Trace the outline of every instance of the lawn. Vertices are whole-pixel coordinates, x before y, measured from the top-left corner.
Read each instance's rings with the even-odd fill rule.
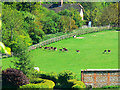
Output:
[[[64,52],[57,50],[58,51],[40,49],[40,48],[33,50],[30,52],[31,56],[31,60],[33,61],[35,66],[40,68],[41,71],[51,72],[55,72],[58,73],[64,70],[70,70],[74,72],[79,76],[80,76],[80,73],[81,69],[117,69],[118,67],[118,32],[113,30],[105,31],[100,32],[92,33],[87,34],[78,36],[76,37],[84,37],[82,38],[71,38],[63,40],[47,45],[47,46],[51,46],[56,47],[59,49],[63,47],[67,48],[68,50],[68,52]],[[7,59],[2,59],[2,62],[3,70],[11,65],[10,60],[15,58],[5,58]],[[111,53],[102,54],[105,49],[107,50],[110,49],[111,51]],[[77,53],[76,51],[77,49],[80,50],[80,53]]]

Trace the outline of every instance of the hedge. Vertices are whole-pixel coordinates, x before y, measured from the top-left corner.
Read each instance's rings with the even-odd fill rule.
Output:
[[[37,88],[35,87],[40,88],[52,88],[56,85],[55,84],[53,81],[45,79],[39,78],[34,78],[30,80],[30,84],[31,86],[28,85],[28,84],[20,87],[22,88],[26,88],[30,87],[30,88],[34,87]]]
[[[80,81],[73,79],[72,80],[68,80],[68,84],[70,88],[72,85],[72,88],[86,88],[85,84],[81,81]]]
[[[39,72],[33,73],[35,78],[39,78],[51,80],[55,82],[56,84],[58,80],[58,78],[57,74],[53,72],[49,73],[44,72],[40,71]]]

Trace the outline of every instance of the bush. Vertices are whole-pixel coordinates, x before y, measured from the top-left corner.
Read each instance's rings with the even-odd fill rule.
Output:
[[[77,84],[75,85],[73,85],[72,88],[82,88],[84,87],[80,87],[82,86]]]
[[[55,84],[53,81],[45,79],[42,80],[44,80],[43,83],[44,84],[48,86],[50,87],[48,88],[52,88],[56,85]]]
[[[66,70],[62,72],[58,75],[58,82],[62,84],[63,83],[67,83],[67,80],[73,79],[77,78],[76,77],[75,73],[72,72],[68,70]]]
[[[53,81],[45,79],[38,78],[34,78],[29,81],[32,83],[25,85],[21,86],[20,88],[52,88],[56,85],[55,84]]]
[[[58,78],[57,74],[53,72],[49,73],[44,72],[40,71],[38,73],[37,71],[34,75],[35,79],[36,78],[48,79],[54,81],[56,84],[58,79]]]
[[[48,88],[48,86],[43,84],[35,84],[29,83],[31,84],[27,84],[25,85],[19,87],[21,88]]]
[[[44,80],[40,78],[32,78],[31,80],[30,78],[30,83],[34,83],[34,84],[43,82]]]
[[[78,81],[74,79],[72,80],[68,80],[68,84],[70,88],[72,85],[72,89],[73,87],[76,88],[74,87],[78,88],[76,87],[85,88],[86,88],[85,84],[81,81]]]
[[[25,76],[23,72],[16,69],[9,68],[3,71],[2,72],[2,82],[3,88],[18,88],[20,86],[27,84],[29,84],[29,79]]]

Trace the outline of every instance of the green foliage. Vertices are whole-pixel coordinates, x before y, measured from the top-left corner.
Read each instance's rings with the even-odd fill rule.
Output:
[[[64,35],[64,33],[63,32],[59,32],[54,34],[49,34],[45,35],[43,40],[45,40],[50,39],[55,37]]]
[[[29,81],[32,83],[25,85],[21,86],[20,88],[52,88],[56,85],[55,84],[53,81],[45,79],[38,78],[34,78]]]
[[[77,85],[73,85],[72,88],[77,89],[84,88],[80,85],[76,84]]]
[[[3,22],[2,29],[2,37],[3,43],[11,48],[13,52],[13,49],[15,49],[15,46],[17,43],[18,38],[22,38],[23,40],[26,44],[28,46],[32,44],[31,40],[28,33],[26,31],[25,25],[26,25],[24,21],[24,17],[23,17],[22,13],[14,9],[11,9],[9,6],[5,5],[7,7],[3,7],[2,12],[2,24]]]
[[[0,44],[0,51],[3,55],[4,53],[10,55],[11,55],[11,49],[9,47],[5,47],[5,46],[1,41]]]
[[[48,88],[52,88],[56,85],[55,84],[53,81],[45,79],[42,80],[44,80],[43,83],[44,84],[48,86],[50,87]]]
[[[58,78],[57,74],[53,72],[49,73],[44,72],[40,71],[38,72],[33,73],[33,76],[37,78],[48,79],[54,81],[56,84],[58,79]]]
[[[14,56],[16,57],[15,60],[11,61],[14,63],[14,68],[18,69],[19,70],[24,71],[22,72],[26,75],[29,75],[30,74],[32,69],[33,69],[33,65],[30,58],[28,50],[28,48],[25,43],[20,39],[22,38],[19,38],[17,42],[17,44],[15,48],[16,48],[14,51]]]
[[[64,71],[60,73],[59,72],[58,78],[58,82],[62,84],[66,84],[67,82],[67,80],[74,79],[76,78],[75,72],[74,74],[72,71],[66,70]]]
[[[60,31],[65,33],[70,32],[74,29],[79,28],[75,25],[75,21],[69,17],[67,16],[61,16],[60,22],[59,25]]]
[[[44,80],[40,78],[31,78],[30,81],[30,83],[34,83],[35,84],[43,82]]]
[[[74,25],[77,25],[79,27],[81,27],[83,25],[84,21],[81,20],[81,17],[79,13],[76,9],[72,8],[68,9],[70,10],[66,9],[64,10],[58,13],[58,14],[71,17],[71,19],[72,19],[76,22],[73,24],[72,25],[76,24]]]
[[[38,24],[41,23],[40,25],[42,25],[42,28],[45,33],[54,33],[58,32],[59,29],[57,28],[57,24],[60,18],[60,16],[53,11],[50,11],[44,7],[40,6],[38,7],[40,8],[35,8],[37,9],[31,12],[38,17],[37,18],[36,20]],[[38,6],[37,4],[36,7]]]
[[[70,88],[72,85],[72,88],[86,88],[85,84],[81,81],[78,81],[74,79],[72,80],[68,80],[68,84]]]
[[[42,84],[35,84],[29,83],[31,84],[27,84],[25,85],[19,87],[21,88],[49,88],[49,86]]]
[[[84,8],[84,19],[88,21],[92,21],[92,26],[96,26],[101,25],[99,21],[99,19],[100,17],[103,18],[105,17],[101,17],[101,14],[105,14],[105,13],[101,12],[109,5],[110,5],[111,2],[83,2],[85,3],[81,3]],[[108,15],[107,12],[106,12],[106,15]],[[104,19],[100,19],[103,20],[104,20]],[[109,13],[109,10],[108,11]],[[104,25],[104,24],[103,23],[103,25]]]
[[[111,3],[110,5],[102,10],[102,13],[98,20],[100,21],[98,21],[100,25],[109,25],[107,24],[114,25],[118,25],[118,15],[119,17],[118,13],[119,15],[118,8],[118,3]]]
[[[16,69],[9,68],[3,71],[2,72],[2,82],[3,88],[18,88],[20,86],[27,84],[29,84],[29,79],[25,76],[23,72]]]

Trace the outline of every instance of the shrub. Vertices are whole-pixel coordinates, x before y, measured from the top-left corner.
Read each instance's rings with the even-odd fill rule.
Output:
[[[52,88],[56,85],[55,84],[53,81],[45,79],[43,79],[44,81],[43,82],[45,83],[42,83],[46,85],[50,87],[48,88]]]
[[[38,78],[47,79],[54,81],[56,84],[58,79],[58,78],[57,74],[53,72],[49,73],[44,72],[40,71],[38,73],[37,71],[34,75],[34,77]]]
[[[37,78],[33,78],[35,79],[31,80],[31,83],[26,85],[20,86],[20,88],[52,88],[56,85],[55,84],[53,81],[45,79]]]
[[[73,79],[77,78],[76,77],[75,73],[72,72],[68,70],[66,70],[62,72],[58,75],[58,79],[59,83],[63,84],[61,83],[67,83],[67,80]]]
[[[76,84],[77,85],[73,85],[72,88],[84,88],[80,85]]]
[[[40,78],[32,78],[31,80],[30,78],[30,83],[34,83],[34,84],[43,82],[44,80]]]
[[[19,87],[21,88],[50,88],[46,85],[42,84],[35,84],[29,83],[31,84],[27,84],[25,85]]]
[[[85,84],[81,81],[78,81],[74,79],[72,80],[68,80],[68,86],[71,87],[71,85],[73,89],[73,87],[76,88],[74,87],[86,88]]]
[[[16,69],[9,68],[3,71],[2,72],[2,78],[3,88],[17,88],[22,85],[29,84],[29,79],[25,76],[23,72]]]

